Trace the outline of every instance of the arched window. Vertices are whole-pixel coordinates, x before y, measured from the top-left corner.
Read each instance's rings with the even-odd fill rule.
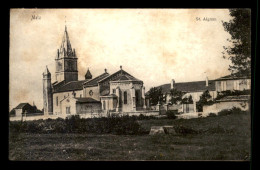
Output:
[[[124,104],[127,104],[127,92],[125,90],[124,95]]]

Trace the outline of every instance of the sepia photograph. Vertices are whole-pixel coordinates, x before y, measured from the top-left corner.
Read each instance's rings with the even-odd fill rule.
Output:
[[[8,159],[12,161],[224,161],[250,161],[251,157],[251,20],[251,9],[242,8],[236,9],[188,9],[162,8],[140,9],[101,8],[64,9],[10,8],[9,44],[9,148]]]

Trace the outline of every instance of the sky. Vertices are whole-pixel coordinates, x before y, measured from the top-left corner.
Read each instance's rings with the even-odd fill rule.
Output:
[[[222,21],[228,21],[231,19],[227,9],[12,9],[10,10],[9,87],[9,109],[16,107],[20,103],[27,102],[31,104],[34,102],[39,109],[43,109],[42,79],[42,75],[47,65],[52,75],[52,82],[54,82],[55,66],[55,58],[57,51],[60,47],[66,24],[72,48],[75,48],[78,59],[79,80],[83,80],[88,67],[93,77],[95,77],[103,73],[105,68],[111,74],[119,70],[121,64],[123,69],[135,77],[142,80],[147,91],[152,87],[158,86],[163,84],[170,83],[173,78],[176,82],[203,81],[207,77],[211,80],[230,74],[228,68],[231,63],[229,59],[222,59],[223,46],[232,45],[226,40],[231,37],[223,28]],[[211,18],[205,21],[204,18]]]

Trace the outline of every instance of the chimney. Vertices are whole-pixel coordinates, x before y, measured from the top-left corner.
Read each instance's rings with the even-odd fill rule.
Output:
[[[206,75],[206,87],[208,87],[208,77]]]
[[[103,69],[105,70],[105,73],[107,73],[107,69]]]
[[[175,81],[173,78],[171,81],[171,89],[175,88],[174,87]]]

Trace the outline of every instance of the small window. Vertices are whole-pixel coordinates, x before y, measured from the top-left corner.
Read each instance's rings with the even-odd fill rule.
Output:
[[[66,114],[70,114],[70,107],[66,107]]]
[[[116,93],[116,89],[113,89],[113,93],[115,94]]]
[[[107,102],[103,101],[103,110],[106,110],[106,103]]]
[[[127,104],[127,92],[125,90],[124,95],[124,104]]]
[[[58,95],[56,98],[56,106],[58,106]]]

